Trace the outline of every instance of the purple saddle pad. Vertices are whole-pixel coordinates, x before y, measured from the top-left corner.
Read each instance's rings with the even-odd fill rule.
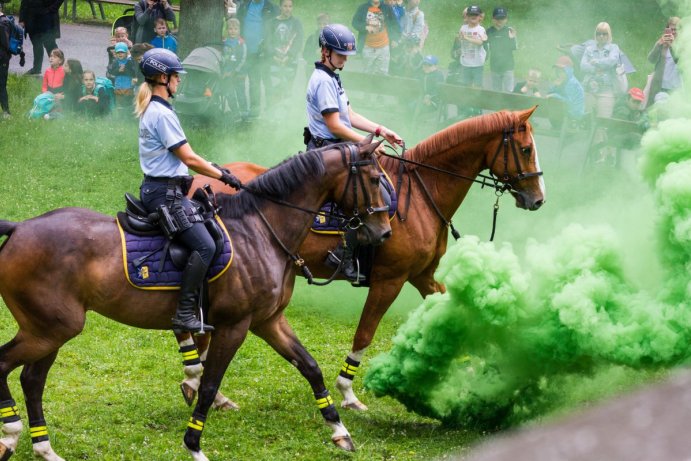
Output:
[[[130,233],[123,229],[118,222],[118,226],[121,236],[125,275],[129,282],[137,288],[157,290],[172,290],[179,289],[181,282],[182,271],[175,267],[168,254],[163,254],[168,239],[163,235],[149,236],[141,236]],[[215,281],[230,267],[233,256],[233,249],[231,240],[227,230],[220,219],[217,219],[223,233],[224,240],[223,249],[220,255],[212,262],[207,275],[209,282]],[[136,264],[135,261],[146,256],[144,260]],[[161,257],[165,258],[161,271]]]
[[[333,234],[344,231],[338,226],[342,221],[337,218],[340,217],[345,218],[345,216],[338,206],[332,202],[326,202],[320,209],[320,213],[315,216],[311,229],[314,233]],[[382,184],[391,198],[391,204],[389,208],[389,217],[392,218],[397,209],[397,195],[395,189],[386,175],[384,175]]]

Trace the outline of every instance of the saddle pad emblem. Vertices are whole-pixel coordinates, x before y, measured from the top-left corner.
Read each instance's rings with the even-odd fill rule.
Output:
[[[148,236],[142,236],[129,233],[121,227],[119,221],[116,220],[121,239],[125,277],[131,285],[137,288],[147,290],[179,290],[183,272],[173,264],[168,254],[163,254],[168,239],[164,235]],[[224,239],[223,249],[220,255],[211,263],[207,275],[209,282],[217,280],[231,265],[233,257],[233,247],[229,233],[220,218],[215,217],[221,228]],[[135,263],[137,259],[149,255],[138,267]],[[161,271],[161,257],[166,257]]]

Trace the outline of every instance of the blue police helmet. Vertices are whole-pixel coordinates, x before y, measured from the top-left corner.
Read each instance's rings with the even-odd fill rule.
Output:
[[[319,39],[320,46],[333,50],[342,55],[352,55],[356,54],[356,42],[354,34],[351,32],[349,28],[341,24],[330,24],[321,29]]]
[[[154,48],[144,53],[140,63],[140,69],[145,77],[153,77],[159,74],[168,75],[175,73],[186,73],[179,58],[176,54],[169,50],[161,48]]]

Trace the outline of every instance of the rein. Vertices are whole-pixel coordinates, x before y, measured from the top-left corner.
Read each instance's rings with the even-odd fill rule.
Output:
[[[408,163],[461,179],[480,184],[483,189],[485,186],[494,187],[497,198],[493,207],[493,216],[492,229],[489,241],[493,241],[495,235],[499,206],[499,198],[507,191],[516,190],[515,184],[519,181],[532,177],[544,175],[542,171],[531,173],[523,173],[518,160],[518,151],[514,137],[514,127],[510,127],[503,130],[503,140],[498,146],[491,163],[489,175],[479,174],[474,177],[467,176],[420,162],[405,158],[406,148],[403,143],[401,155],[394,155],[383,152],[381,155],[398,160],[401,164],[396,190],[400,194],[404,171],[410,173],[403,164]],[[445,227],[449,227],[455,240],[459,239],[460,235],[453,225],[452,220],[447,220],[435,202],[429,190],[417,170],[413,170],[415,177],[419,183],[427,199],[431,204],[435,212]],[[491,169],[503,149],[504,174],[500,179],[491,173]],[[518,173],[513,177],[509,176],[508,169],[509,149],[511,150]],[[407,211],[410,205],[411,188],[409,186],[406,204],[406,214],[402,217],[399,213],[399,219],[404,222],[407,218]],[[519,126],[519,131],[525,131],[525,125]],[[490,185],[487,180],[492,181]]]
[[[388,212],[388,206],[373,207],[370,195],[366,187],[365,180],[362,176],[360,168],[374,163],[376,159],[364,160],[357,160],[358,148],[352,144],[336,146],[341,153],[343,162],[349,169],[349,175],[341,199],[342,204],[352,183],[353,202],[355,207],[352,212],[353,216],[347,219],[341,215],[320,210],[316,211],[295,205],[286,201],[258,193],[244,186],[240,187],[249,193],[253,194],[279,205],[284,206],[308,213],[313,216],[319,214],[335,219],[344,227],[348,227],[355,230],[364,225],[357,207],[358,200],[358,185],[362,190],[367,204],[365,210],[368,215],[380,212]],[[298,253],[292,253],[279,237],[263,213],[255,204],[254,208],[264,224],[279,245],[290,258],[296,266],[301,268],[303,275],[307,280],[309,284],[323,286],[333,281],[340,270],[341,262],[332,276],[325,283],[315,282],[312,273]],[[346,159],[346,147],[350,155],[350,159]]]

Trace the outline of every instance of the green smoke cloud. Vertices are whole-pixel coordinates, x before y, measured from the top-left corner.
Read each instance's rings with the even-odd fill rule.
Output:
[[[447,293],[428,297],[399,329],[390,351],[373,359],[364,385],[379,395],[391,395],[411,410],[447,423],[486,430],[511,426],[541,414],[560,398],[556,383],[581,378],[599,367],[619,365],[636,369],[671,367],[691,358],[691,276],[691,130],[691,109],[688,95],[681,92],[672,96],[666,109],[669,117],[642,138],[641,176],[650,187],[657,213],[655,245],[663,275],[659,287],[641,287],[625,270],[625,252],[641,250],[623,247],[623,240],[610,226],[572,223],[545,242],[529,241],[520,257],[509,244],[482,243],[477,237],[465,237],[450,247],[435,276],[447,286]],[[690,43],[691,31],[685,29],[680,36],[682,43]],[[636,196],[631,198],[631,213],[635,213]]]

